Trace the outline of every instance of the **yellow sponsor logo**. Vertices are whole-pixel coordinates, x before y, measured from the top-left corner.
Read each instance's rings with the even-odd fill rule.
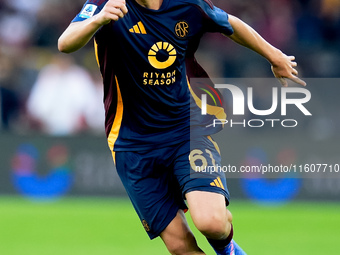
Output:
[[[176,81],[176,70],[175,70],[171,72],[162,73],[156,72],[149,72],[151,73],[145,72],[143,75],[143,84],[146,85],[170,85],[175,83]]]
[[[175,61],[177,57],[177,52],[176,50],[170,43],[166,42],[158,42],[153,45],[149,51],[148,56],[149,63],[155,68],[158,69],[165,69],[171,66]],[[159,56],[161,53],[165,56],[165,60],[163,61],[159,60]]]

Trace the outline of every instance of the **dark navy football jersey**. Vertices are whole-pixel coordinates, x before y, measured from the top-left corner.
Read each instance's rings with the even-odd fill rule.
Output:
[[[116,22],[112,22],[102,27],[95,35],[96,54],[104,82],[104,102],[106,114],[105,126],[110,148],[115,151],[130,151],[155,148],[175,144],[189,139],[190,129],[190,116],[200,115],[199,102],[199,95],[192,96],[189,81],[192,75],[206,77],[206,73],[200,67],[194,59],[194,54],[198,46],[201,36],[206,32],[218,32],[228,35],[234,33],[228,21],[227,13],[211,4],[209,0],[164,0],[159,10],[153,10],[142,7],[134,0],[127,0],[128,13]],[[99,13],[108,0],[88,0],[81,11],[72,22],[82,21]]]

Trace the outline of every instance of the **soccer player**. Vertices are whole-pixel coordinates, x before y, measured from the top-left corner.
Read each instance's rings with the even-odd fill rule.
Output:
[[[198,246],[194,237],[187,224],[184,214],[188,207],[195,226],[208,240],[217,254],[232,254],[241,255],[246,253],[233,241],[232,215],[226,207],[229,203],[229,195],[224,174],[218,172],[202,177],[196,166],[216,165],[221,161],[217,145],[210,136],[215,130],[204,129],[196,121],[190,133],[190,119],[198,115],[200,103],[199,98],[190,86],[190,80],[194,77],[208,77],[195,60],[194,55],[202,35],[207,32],[219,32],[265,57],[271,64],[274,75],[280,80],[283,86],[287,86],[286,77],[302,85],[306,84],[296,76],[294,57],[288,56],[268,43],[250,27],[237,18],[216,7],[208,0],[126,0],[88,0],[82,9],[58,40],[59,51],[68,53],[78,50],[89,42],[94,36],[96,54],[104,84],[104,102],[106,114],[105,126],[109,145],[117,170],[142,224],[151,239],[160,236],[171,254],[205,254]],[[218,114],[208,110],[208,115]]]

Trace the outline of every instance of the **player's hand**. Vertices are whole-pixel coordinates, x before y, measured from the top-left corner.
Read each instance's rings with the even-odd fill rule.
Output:
[[[97,21],[98,21],[100,25],[105,25],[112,21],[117,21],[121,18],[123,18],[128,11],[125,0],[109,0],[101,11],[97,16]]]
[[[306,86],[306,82],[301,79],[297,77],[298,73],[298,71],[294,68],[298,65],[297,64],[294,60],[295,60],[295,56],[288,56],[284,53],[280,52],[281,53],[279,57],[275,62],[276,63],[272,63],[272,71],[274,75],[284,87],[288,87],[288,83],[287,79],[288,79],[294,82],[303,86]]]

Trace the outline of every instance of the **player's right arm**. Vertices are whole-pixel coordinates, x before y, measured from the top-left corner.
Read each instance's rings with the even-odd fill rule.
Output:
[[[233,35],[229,35],[229,39],[230,38],[237,43],[246,47],[254,51],[262,56],[268,60],[272,66],[272,70],[274,75],[280,82],[284,87],[288,86],[287,78],[298,84],[305,86],[306,84],[304,81],[297,77],[298,72],[295,68],[297,64],[294,56],[288,56],[270,44],[251,27],[235,16],[229,15],[229,21],[234,31]]]
[[[58,47],[59,51],[66,53],[70,53],[76,51],[86,45],[98,30],[101,27],[111,22],[112,21],[116,21],[123,17],[128,12],[126,5],[125,0],[108,0],[102,10],[97,14],[92,17],[85,20],[71,23],[63,33],[60,37],[58,41]]]

